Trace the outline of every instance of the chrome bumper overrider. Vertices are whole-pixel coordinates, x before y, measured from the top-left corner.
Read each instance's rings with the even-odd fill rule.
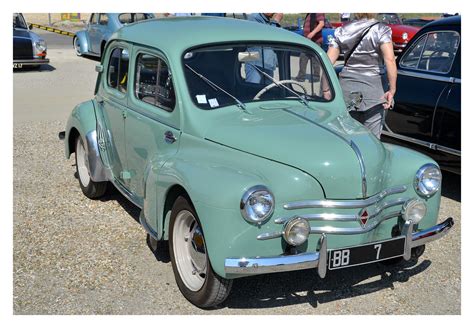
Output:
[[[324,278],[327,271],[327,238],[326,234],[322,234],[319,241],[319,252],[308,252],[295,255],[283,255],[272,257],[234,258],[227,258],[225,261],[225,273],[230,274],[252,275],[317,268],[320,277]],[[448,218],[443,222],[428,229],[413,233],[413,223],[410,221],[405,222],[401,233],[406,237],[405,242],[405,251],[403,257],[405,260],[409,260],[411,256],[411,249],[436,240],[447,234],[454,224],[453,218]]]

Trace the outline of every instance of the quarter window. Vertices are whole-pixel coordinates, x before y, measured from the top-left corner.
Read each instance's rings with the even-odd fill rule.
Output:
[[[450,70],[460,44],[460,36],[457,32],[451,31],[443,31],[439,32],[433,32],[423,35],[411,48],[404,56],[399,64],[404,67],[439,73],[448,73]]]
[[[117,48],[113,50],[113,51],[110,57],[108,69],[108,86],[121,92],[125,93],[127,89],[128,79],[128,74],[129,60],[128,49]]]
[[[168,111],[172,111],[175,106],[175,95],[172,82],[172,77],[166,62],[159,57],[147,54],[140,54],[137,58],[136,71],[136,75],[135,94],[138,99],[145,102]]]

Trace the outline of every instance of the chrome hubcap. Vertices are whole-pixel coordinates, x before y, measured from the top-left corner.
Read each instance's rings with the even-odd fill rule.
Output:
[[[80,47],[79,42],[77,36],[74,40],[74,47],[77,54],[81,54],[80,49]]]
[[[198,291],[203,285],[205,281],[207,268],[207,255],[204,238],[202,230],[193,214],[187,210],[183,210],[177,215],[173,232],[173,250],[175,257],[176,265],[179,272],[180,276],[187,288],[193,291]]]
[[[78,139],[76,150],[77,154],[76,155],[77,161],[76,166],[77,164],[77,169],[79,176],[79,178],[83,186],[86,187],[89,185],[90,180],[90,176],[88,167],[88,160],[86,152],[83,144],[81,140],[82,139]]]

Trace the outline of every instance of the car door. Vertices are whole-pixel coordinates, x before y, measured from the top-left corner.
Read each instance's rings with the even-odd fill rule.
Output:
[[[436,144],[437,138],[433,130],[433,124],[437,107],[442,95],[448,90],[451,84],[449,78],[446,77],[451,59],[443,56],[438,56],[440,50],[437,40],[446,32],[429,31],[419,36],[406,52],[402,56],[398,63],[397,92],[395,98],[395,108],[387,113],[385,122],[387,133],[384,134],[426,147]]]
[[[106,32],[108,23],[108,17],[106,13],[101,13],[99,14],[95,14],[99,16],[98,17],[96,23],[90,26],[90,32],[89,32],[91,43],[91,51],[97,54],[100,54],[101,50],[103,36]]]
[[[127,166],[125,131],[125,119],[127,111],[127,97],[129,69],[129,49],[128,45],[119,42],[115,42],[108,48],[104,64],[105,70],[101,84],[101,92],[97,98],[99,107],[107,133],[108,140],[107,154],[108,160],[115,182],[117,182],[127,189],[129,188],[129,178]]]
[[[130,189],[136,198],[142,200],[146,197],[152,199],[156,199],[156,182],[154,178],[158,173],[165,162],[178,151],[180,132],[179,117],[180,113],[178,103],[176,99],[172,76],[167,60],[159,51],[137,46],[133,52],[134,68],[133,78],[133,90],[128,91],[130,99],[127,116],[125,120],[125,129],[127,145],[127,156],[130,174]],[[144,204],[145,217],[156,217],[147,211],[156,211],[156,207],[149,208]],[[156,229],[156,222],[147,222],[152,229]]]
[[[87,27],[88,35],[90,44],[89,45],[89,51],[93,53],[95,52],[94,48],[95,48],[94,44],[97,43],[98,32],[99,28],[99,13],[93,13],[91,16],[89,23]]]

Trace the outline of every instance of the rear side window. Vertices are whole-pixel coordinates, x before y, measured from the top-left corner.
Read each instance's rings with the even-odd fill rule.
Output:
[[[118,18],[121,24],[128,24],[130,23],[139,21],[151,18],[151,16],[147,14],[143,13],[122,13],[124,14],[120,14]]]
[[[137,99],[168,111],[172,111],[175,106],[175,95],[170,71],[166,62],[157,56],[146,54],[139,54],[136,63],[136,72],[135,95]]]
[[[128,49],[117,48],[112,51],[109,62],[108,69],[108,76],[107,80],[108,86],[123,93],[127,92],[128,76],[129,60]]]
[[[454,31],[438,31],[428,33],[422,36],[403,57],[400,63],[401,67],[413,68],[415,69],[438,73],[448,73],[450,70],[460,44],[460,35]]]
[[[100,14],[99,20],[99,24],[102,25],[107,25],[108,23],[108,18],[107,14]]]
[[[90,20],[90,24],[97,24],[98,22],[98,14],[92,14]]]

